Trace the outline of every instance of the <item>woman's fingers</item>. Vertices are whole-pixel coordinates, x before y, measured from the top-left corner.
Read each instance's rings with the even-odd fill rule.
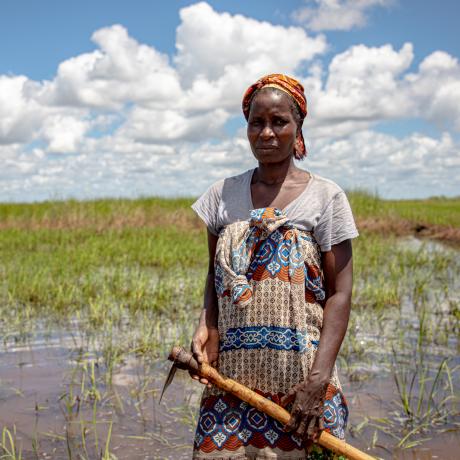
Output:
[[[192,374],[190,371],[189,373],[192,378],[193,379],[198,381],[203,384],[208,385],[211,383],[205,378],[201,377],[200,376],[196,374]]]
[[[199,364],[203,364],[204,362],[208,362],[208,354],[206,353],[206,349],[198,338],[192,339],[191,346],[191,350],[194,357]],[[194,379],[207,386],[211,389],[212,385],[211,382],[207,379],[189,371],[190,376]],[[216,367],[218,363],[217,358],[210,363],[211,367]],[[214,357],[216,357],[217,353],[214,353]]]
[[[322,396],[320,397],[319,389],[303,384],[298,384],[291,388],[287,394],[281,398],[280,405],[285,406],[294,400],[290,421],[284,427],[284,431],[293,431],[295,435],[301,439],[317,442],[321,431],[324,429],[323,416],[324,409]]]
[[[284,427],[283,426],[284,431],[291,431],[296,430],[297,427],[300,421],[300,416],[301,418],[302,412],[300,406],[297,405],[296,404],[291,412],[291,417]]]
[[[308,417],[304,416],[303,416],[295,432],[295,435],[301,439],[303,440],[306,429],[308,421]]]
[[[293,431],[295,435],[301,439],[308,440],[312,440],[313,442],[317,442],[322,428],[320,428],[320,423],[317,416],[312,416],[307,413],[304,414],[300,413],[295,413],[284,427],[284,431]]]
[[[281,406],[284,407],[293,401],[295,401],[294,400],[296,396],[296,392],[295,387],[290,390],[281,398],[280,403]]]
[[[291,417],[288,422],[287,422],[283,428],[283,430],[289,432],[293,430],[294,430],[297,425],[298,421],[298,415],[296,414],[292,415],[291,416]]]
[[[289,403],[293,402],[295,398],[295,394],[289,395],[291,394],[286,394],[286,395],[282,397],[280,401],[280,405],[283,407],[287,406]]]
[[[286,431],[293,431],[296,436],[305,440],[312,440],[313,442],[317,442],[321,432],[324,428],[324,424],[321,409],[317,407],[312,407],[308,408],[309,404],[305,407],[296,401],[291,412],[291,417],[283,428]],[[288,393],[283,402],[290,399]]]
[[[313,441],[317,443],[318,442],[322,431],[325,429],[322,414],[318,419],[318,426],[315,433],[313,437]]]
[[[201,351],[200,348],[202,347],[199,347],[196,340],[192,340],[191,343],[190,348],[194,358],[198,361],[198,356]],[[200,377],[196,374],[195,374],[191,371],[189,371],[189,375],[195,380],[200,380]]]
[[[194,357],[200,365],[203,361],[203,354],[201,341],[197,339],[193,339],[191,345],[191,350]]]
[[[316,441],[318,429],[318,417],[316,416],[312,416],[314,417],[311,417],[307,426],[307,429],[305,433],[302,433],[309,439]]]

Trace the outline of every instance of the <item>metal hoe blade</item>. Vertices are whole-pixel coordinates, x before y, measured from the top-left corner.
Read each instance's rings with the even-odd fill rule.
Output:
[[[161,402],[163,395],[165,391],[171,383],[173,381],[177,368],[176,364],[174,363],[173,363],[168,374],[167,378],[163,387],[159,401],[159,403]]]

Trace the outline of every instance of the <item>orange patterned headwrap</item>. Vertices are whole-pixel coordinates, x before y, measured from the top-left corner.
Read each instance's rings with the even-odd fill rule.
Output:
[[[307,114],[307,102],[304,92],[304,88],[300,82],[293,78],[282,74],[270,74],[261,78],[247,89],[244,95],[242,103],[242,109],[246,119],[248,121],[251,102],[255,92],[265,87],[274,87],[286,93],[293,98],[299,108],[302,117],[301,121],[302,123]],[[307,154],[304,140],[301,128],[296,138],[295,156],[298,160],[304,158]]]

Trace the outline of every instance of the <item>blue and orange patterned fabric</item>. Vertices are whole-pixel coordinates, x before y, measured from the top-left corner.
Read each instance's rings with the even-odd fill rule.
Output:
[[[307,458],[305,448],[312,450],[312,446],[307,446],[296,436],[283,430],[283,425],[265,414],[230,394],[215,396],[210,396],[203,401],[200,412],[195,438],[195,447],[204,454],[221,455],[223,451],[232,452],[240,450],[250,453],[269,448],[278,450],[286,453],[299,452],[303,459]],[[348,412],[346,403],[341,392],[329,384],[326,394],[325,402],[324,421],[325,430],[343,439],[343,429],[347,422]],[[322,451],[317,445],[311,454],[311,458],[333,458],[332,454]],[[265,393],[257,392],[279,404],[282,396]],[[282,459],[282,454],[277,457]]]
[[[307,300],[323,302],[325,298],[325,292],[322,283],[319,266],[305,264],[302,258],[301,239],[313,242],[312,234],[298,233],[278,208],[262,208],[251,211],[249,227],[242,237],[242,242],[231,252],[231,263],[227,264],[223,257],[215,268],[215,282],[217,294],[221,296],[231,295],[234,304],[243,305],[250,301],[252,294],[250,280],[259,281],[269,278],[277,278],[288,283],[305,283]],[[225,275],[230,281],[231,290],[226,290],[223,282]]]
[[[248,220],[228,225],[219,235],[215,263],[215,283],[219,306],[218,324],[220,341],[218,368],[222,374],[243,384],[276,402],[296,384],[306,379],[310,371],[320,339],[325,292],[322,275],[320,250],[312,234],[294,228],[281,210],[274,208],[253,209]],[[311,458],[333,458],[331,454],[304,442],[291,433],[284,432],[280,424],[263,413],[217,388],[206,389],[203,394],[194,445],[194,459],[287,458],[293,460]],[[348,411],[335,368],[325,396],[323,417],[325,429],[338,438],[343,439],[348,416]]]

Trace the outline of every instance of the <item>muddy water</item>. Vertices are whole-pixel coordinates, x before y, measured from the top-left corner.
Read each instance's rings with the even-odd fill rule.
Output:
[[[460,445],[460,432],[456,426],[445,426],[446,432],[437,434],[419,446],[411,448],[395,448],[395,441],[391,435],[384,435],[381,430],[376,430],[371,427],[366,428],[361,434],[349,433],[346,440],[353,445],[378,457],[388,459],[412,459],[416,460],[434,459],[457,460],[459,456],[458,449]],[[348,399],[350,411],[349,427],[358,426],[365,418],[386,418],[391,407],[390,402],[397,399],[395,385],[391,377],[386,376],[380,379],[372,379],[364,385],[358,385],[348,382],[344,383],[344,392]],[[377,436],[374,448],[367,450],[375,432]],[[426,432],[418,438],[430,438],[430,434]]]
[[[76,365],[76,360],[81,361],[81,356],[64,341],[60,344],[56,343],[48,347],[43,344],[35,347],[33,342],[24,347],[16,347],[0,354],[0,427],[16,427],[17,446],[22,446],[24,459],[43,458],[61,459],[76,458],[99,459],[97,452],[104,451],[110,424],[112,423],[109,451],[119,459],[190,459],[195,411],[202,386],[187,376],[178,374],[159,405],[159,393],[168,371],[168,364],[151,363],[141,358],[133,358],[117,368],[110,388],[98,381],[98,390],[101,394],[101,400],[84,394],[90,388],[82,389],[82,379],[88,386],[90,378],[84,379],[80,364]],[[97,380],[101,371],[96,366],[95,371]],[[94,404],[96,404],[97,416],[93,417]],[[38,455],[33,451],[36,442]],[[68,444],[73,454],[68,453]],[[78,452],[85,456],[79,458]],[[96,432],[98,445],[96,450]]]
[[[80,458],[96,459],[98,451],[104,451],[109,427],[112,422],[109,451],[119,459],[190,459],[196,411],[202,386],[180,371],[158,405],[159,393],[169,369],[168,363],[149,362],[143,358],[129,357],[114,373],[110,388],[98,379],[104,374],[104,369],[94,368],[101,400],[85,395],[90,387],[90,379],[82,370],[82,363],[91,361],[93,357],[83,355],[62,335],[59,340],[51,340],[49,346],[42,342],[12,347],[0,354],[0,426],[16,427],[17,445],[22,445],[24,459],[44,458],[59,459],[78,458],[77,453],[88,456]],[[356,426],[366,417],[386,417],[395,397],[395,385],[391,377],[374,375],[364,382],[351,382],[343,377],[344,389],[351,409],[350,426]],[[424,443],[422,448],[405,450],[396,455],[390,447],[394,444],[391,437],[378,431],[375,446],[370,452],[383,458],[421,458],[458,459],[459,431],[448,431]],[[369,446],[369,437],[375,436],[373,428],[366,428],[361,434],[351,433],[348,437],[349,442],[364,450]],[[368,365],[367,373],[376,369]],[[98,414],[93,418],[94,404]],[[73,454],[69,455],[67,445]],[[98,445],[96,450],[96,433]]]

